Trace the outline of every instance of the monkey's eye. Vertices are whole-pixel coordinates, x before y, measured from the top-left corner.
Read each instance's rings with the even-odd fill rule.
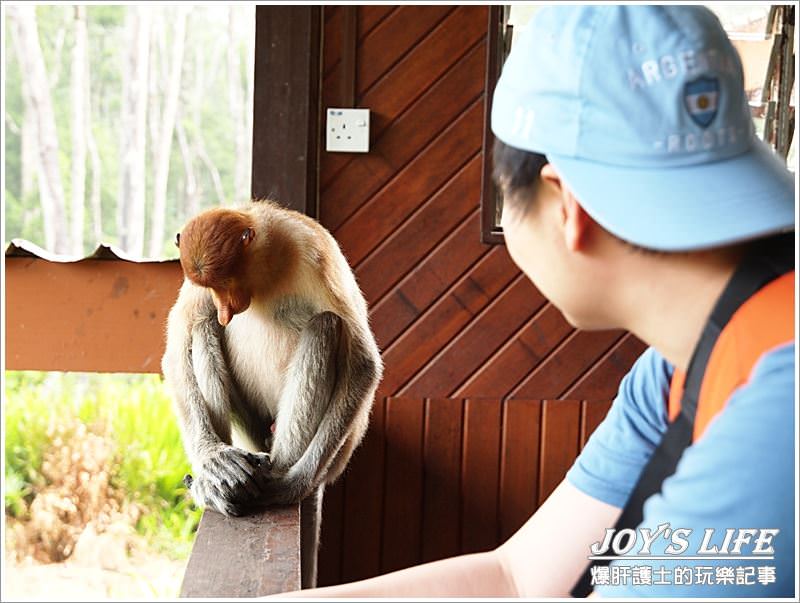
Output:
[[[175,243],[176,247],[180,247],[180,233],[177,233],[176,236]]]
[[[246,245],[253,238],[255,233],[253,229],[248,227],[242,234],[241,238],[241,242],[245,244]]]

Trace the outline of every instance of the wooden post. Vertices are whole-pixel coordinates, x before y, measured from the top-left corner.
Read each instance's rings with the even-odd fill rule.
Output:
[[[321,26],[322,13],[319,6],[293,6],[264,5],[256,7],[252,182],[251,193],[254,198],[271,198],[285,206],[313,217],[317,217],[318,142],[320,135]]]

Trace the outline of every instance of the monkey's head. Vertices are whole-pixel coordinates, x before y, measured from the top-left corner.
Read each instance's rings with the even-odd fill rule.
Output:
[[[210,289],[220,325],[227,326],[235,314],[245,311],[249,307],[252,296],[252,288],[247,281],[247,265],[251,260],[250,245],[257,234],[250,216],[243,212],[230,209],[216,208],[204,212],[192,219],[176,237],[176,244],[180,250],[180,261],[185,276],[195,284]]]

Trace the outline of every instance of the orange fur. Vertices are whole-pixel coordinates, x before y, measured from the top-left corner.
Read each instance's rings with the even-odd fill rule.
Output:
[[[240,278],[245,269],[245,245],[242,238],[247,229],[253,227],[253,220],[244,212],[221,208],[215,208],[201,214],[187,224],[180,236],[180,261],[186,277],[201,286],[219,290],[227,289],[232,281]]]

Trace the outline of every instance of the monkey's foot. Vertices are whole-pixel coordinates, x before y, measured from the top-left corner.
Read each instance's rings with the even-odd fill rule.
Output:
[[[226,515],[237,516],[249,513],[263,505],[263,499],[268,487],[268,475],[271,467],[270,456],[265,453],[253,453],[230,446],[225,445],[211,453],[202,464],[201,469],[194,478],[188,474],[184,481],[189,488],[195,502],[199,505],[210,507]]]

